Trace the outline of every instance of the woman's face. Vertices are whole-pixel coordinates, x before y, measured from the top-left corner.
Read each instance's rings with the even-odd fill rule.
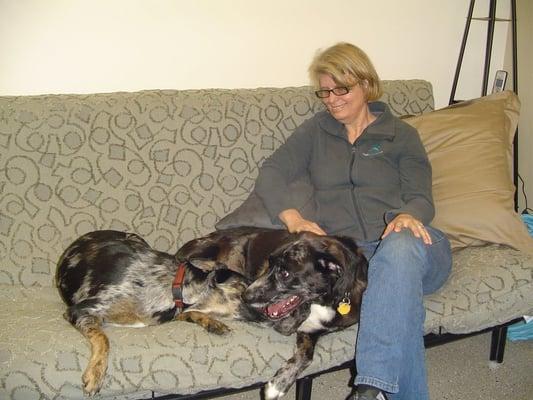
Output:
[[[357,121],[362,112],[367,110],[368,105],[367,104],[365,92],[362,84],[358,83],[351,87],[350,91],[347,94],[338,96],[331,92],[330,93],[329,97],[321,99],[332,116],[343,124],[348,125]],[[338,86],[337,85],[331,76],[326,74],[322,74],[319,79],[320,89],[332,89]]]

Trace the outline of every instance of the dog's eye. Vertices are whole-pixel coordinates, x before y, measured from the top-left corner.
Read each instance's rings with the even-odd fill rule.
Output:
[[[283,269],[279,269],[281,270],[278,270],[278,274],[280,278],[285,280],[289,278],[290,276],[290,275],[289,271]]]

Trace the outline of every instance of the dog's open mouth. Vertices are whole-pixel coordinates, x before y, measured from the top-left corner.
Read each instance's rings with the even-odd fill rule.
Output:
[[[282,318],[287,315],[299,306],[302,302],[301,298],[295,295],[293,295],[274,303],[270,304],[262,310],[269,319],[278,319]]]

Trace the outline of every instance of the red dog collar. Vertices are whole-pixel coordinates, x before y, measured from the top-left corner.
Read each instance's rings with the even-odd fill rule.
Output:
[[[175,277],[172,284],[172,291],[174,299],[175,305],[179,312],[183,311],[184,306],[183,299],[183,290],[182,292],[184,278],[186,269],[186,264],[187,263],[183,262],[178,265]]]

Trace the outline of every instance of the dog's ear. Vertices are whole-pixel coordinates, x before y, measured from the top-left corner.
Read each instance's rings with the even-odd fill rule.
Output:
[[[343,269],[339,262],[335,259],[329,255],[325,254],[321,254],[323,255],[320,255],[317,261],[318,263],[323,269],[335,274],[335,275],[339,276],[342,272]]]
[[[208,272],[217,269],[223,268],[223,264],[219,263],[216,261],[208,259],[194,258],[187,260],[189,264],[190,264],[194,267],[199,269],[205,272]]]
[[[333,287],[333,294],[340,300],[346,293],[359,292],[360,281],[366,281],[366,260],[358,247],[352,239],[344,237],[336,237],[332,240],[327,240],[323,243],[327,249],[326,252],[330,255],[330,259],[335,260],[334,264],[338,266],[338,278]]]

